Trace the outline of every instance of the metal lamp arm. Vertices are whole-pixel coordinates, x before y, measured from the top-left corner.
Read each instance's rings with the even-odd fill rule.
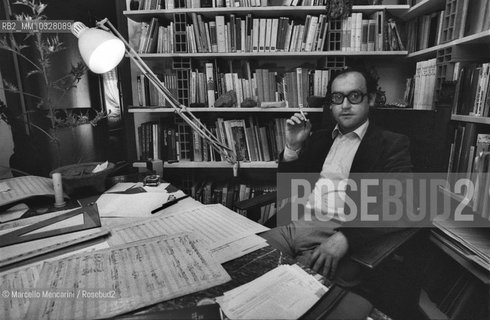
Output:
[[[186,106],[181,104],[161,82],[151,69],[142,59],[138,54],[117,30],[107,18],[97,22],[97,26],[105,29],[106,24],[111,32],[124,43],[125,50],[129,57],[143,74],[150,82],[165,98],[178,115],[194,130],[203,138],[207,140],[215,150],[221,154],[225,159],[227,161],[233,164],[236,168],[238,164],[237,156],[232,149],[225,145],[196,117],[188,110]]]

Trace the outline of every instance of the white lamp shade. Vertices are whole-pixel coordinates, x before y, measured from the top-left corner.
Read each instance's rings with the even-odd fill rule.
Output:
[[[81,23],[75,22],[72,32],[79,38],[78,41],[79,50],[83,60],[91,71],[98,74],[105,73],[113,69],[117,66],[124,56],[125,51],[125,47],[123,42],[111,33],[106,31],[94,28],[88,28]]]

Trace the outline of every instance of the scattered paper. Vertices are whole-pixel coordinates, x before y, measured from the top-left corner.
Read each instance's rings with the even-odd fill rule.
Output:
[[[95,173],[103,171],[107,169],[109,164],[109,162],[107,161],[103,162],[105,163],[101,163],[96,166],[92,171],[92,173]]]
[[[103,228],[92,228],[94,229],[83,230],[51,237],[15,244],[0,248],[0,266],[2,267],[37,256],[61,249],[79,243],[107,235],[109,231]],[[10,231],[16,230],[14,229],[9,230]]]
[[[30,302],[25,318],[48,319],[88,319],[111,317],[152,304],[209,288],[229,281],[230,277],[221,265],[215,262],[192,234],[180,234],[169,237],[161,237],[147,241],[143,241],[99,251],[72,256],[44,264],[39,276],[38,287],[54,292],[59,292],[70,297],[63,299],[57,298],[35,299]]]
[[[0,289],[2,292],[8,292],[9,297],[7,298],[0,299],[0,310],[5,311],[4,315],[6,319],[22,319],[24,318],[31,300],[37,298],[32,296],[39,288],[36,286],[42,266],[44,262],[53,261],[76,254],[98,250],[105,249],[109,247],[107,242],[103,242],[94,245],[73,251],[39,262],[16,268],[0,273]],[[19,297],[19,293],[28,293],[25,295]],[[12,297],[16,294],[17,298]]]
[[[38,263],[25,267],[13,269],[0,274],[0,289],[2,292],[2,298],[0,298],[0,309],[2,312],[5,319],[23,319],[27,311],[30,301],[35,298],[29,295],[36,286],[36,284],[39,278],[39,274],[43,262],[38,262]]]
[[[74,208],[68,208],[70,209],[52,212],[44,214],[21,219],[0,224],[0,231],[15,228],[21,226],[26,226],[46,220],[55,217],[62,215],[70,211],[74,210]]]
[[[296,265],[281,265],[258,278],[246,284],[224,293],[224,295],[217,300],[225,314],[231,319],[297,319],[313,306],[329,289],[323,285],[310,275]]]
[[[29,208],[26,204],[22,203],[20,203],[2,212],[0,212],[0,223],[2,223],[17,219],[19,219],[25,213],[29,210]]]
[[[169,235],[181,232],[189,231],[195,233],[211,251],[222,259],[231,257],[238,258],[235,245],[243,249],[249,245],[252,247],[258,244],[257,238],[250,238],[241,243],[233,244],[233,242],[254,234],[269,230],[270,229],[246,218],[220,204],[202,206],[185,212],[175,212],[157,216],[153,218],[125,225],[111,230],[111,236],[109,240],[110,245],[117,245],[163,235]]]
[[[143,183],[141,182],[133,183],[135,182],[120,182],[118,183],[117,183],[104,193],[106,193],[123,192],[129,189],[143,187]]]
[[[10,188],[8,184],[4,182],[0,182],[0,192],[5,192],[10,190]]]
[[[54,196],[53,183],[51,179],[43,177],[33,176],[21,176],[23,177],[18,177],[6,179],[2,181],[4,191],[0,193],[0,206],[16,202],[17,201],[35,196],[42,196],[49,195]],[[4,189],[8,188],[8,190]]]
[[[152,217],[151,211],[159,207],[168,200],[168,193],[152,192],[143,192],[141,193],[130,194],[108,193],[102,194],[96,201],[100,217]]]
[[[214,259],[220,263],[224,263],[235,259],[245,255],[249,253],[268,246],[267,241],[263,238],[254,234],[249,236],[248,236],[213,249],[211,251],[212,256],[213,254]]]

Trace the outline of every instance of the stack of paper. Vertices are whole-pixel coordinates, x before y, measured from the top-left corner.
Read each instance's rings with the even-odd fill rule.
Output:
[[[38,298],[37,293],[42,294],[42,290],[38,290],[37,283],[39,278],[39,274],[42,268],[44,262],[54,261],[76,254],[109,248],[107,242],[103,242],[87,247],[66,253],[56,257],[47,259],[43,261],[12,269],[4,272],[0,272],[0,287],[4,294],[3,299],[0,299],[0,310],[4,310],[4,319],[23,319],[27,311],[29,304],[33,299]]]
[[[110,245],[112,246],[150,238],[163,235],[170,235],[180,232],[189,231],[194,233],[211,252],[214,258],[221,263],[237,258],[245,254],[261,248],[267,245],[264,239],[254,234],[268,230],[270,229],[248,219],[225,207],[220,204],[212,205],[202,206],[195,209],[184,212],[179,212],[163,215],[122,226],[111,230],[111,237],[109,241]]]
[[[225,292],[223,296],[217,299],[224,313],[231,319],[297,319],[313,306],[329,289],[323,285],[297,265],[281,265],[253,281],[229,291]]]
[[[213,261],[212,257],[199,244],[191,234],[180,234],[167,237],[160,237],[152,240],[133,243],[93,252],[74,255],[58,260],[44,263],[34,290],[40,294],[41,299],[32,299],[29,304],[26,319],[89,319],[111,317],[166,300],[206,289],[229,281],[230,277],[221,265]]]
[[[35,176],[23,176],[3,180],[0,183],[0,206],[2,206],[19,201],[20,200],[30,198],[36,196],[54,196],[54,189],[52,180],[48,178]]]
[[[444,243],[452,248],[464,256],[468,259],[473,261],[487,270],[490,270],[490,234],[487,228],[476,228],[458,227],[457,222],[435,218],[433,222],[435,226],[445,234],[447,238],[444,238],[436,233],[434,233],[434,236]]]
[[[118,183],[99,197],[96,201],[100,216],[105,218],[110,217],[152,217],[151,211],[159,207],[169,200],[170,193],[166,190],[170,183],[162,183],[158,186],[153,187],[145,186],[141,183]],[[180,190],[172,194],[177,198],[186,195]]]

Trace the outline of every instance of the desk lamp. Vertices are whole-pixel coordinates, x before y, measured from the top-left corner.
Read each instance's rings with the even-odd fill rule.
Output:
[[[203,138],[208,141],[213,148],[222,155],[224,159],[233,165],[234,175],[237,176],[238,162],[237,157],[234,151],[223,143],[207,129],[205,125],[174,97],[161,81],[157,77],[150,68],[122,36],[107,18],[97,22],[97,28],[89,28],[79,21],[72,24],[71,31],[78,39],[79,50],[82,58],[90,70],[95,73],[104,73],[109,71],[116,67],[123,58],[125,52],[149,81],[165,98],[178,115],[194,130]]]

